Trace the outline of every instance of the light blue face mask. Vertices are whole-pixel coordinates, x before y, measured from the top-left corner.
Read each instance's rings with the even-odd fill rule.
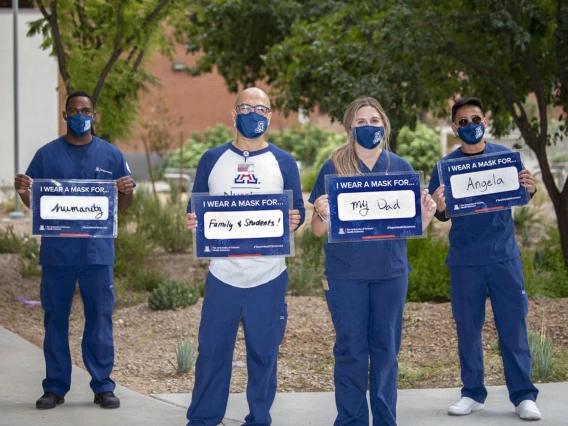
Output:
[[[93,122],[93,117],[82,114],[76,114],[71,116],[68,116],[66,121],[68,127],[74,135],[80,137],[85,135],[91,130]]]
[[[467,144],[474,145],[478,143],[482,140],[484,134],[485,128],[483,123],[475,125],[473,122],[469,122],[466,127],[458,127],[458,136]]]
[[[382,139],[384,135],[384,126],[361,126],[359,127],[354,127],[353,130],[355,139],[360,146],[367,149],[373,149],[379,144]]]

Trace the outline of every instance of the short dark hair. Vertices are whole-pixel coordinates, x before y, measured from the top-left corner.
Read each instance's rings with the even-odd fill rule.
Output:
[[[73,92],[67,97],[65,104],[65,111],[67,111],[69,101],[73,98],[78,97],[85,97],[89,99],[94,109],[94,104],[92,99],[90,95],[87,93],[83,91],[78,90]]]
[[[457,111],[462,107],[468,105],[472,105],[477,107],[481,110],[483,115],[486,115],[484,110],[480,99],[475,97],[464,97],[455,102],[452,107],[451,112],[451,119],[454,123]]]

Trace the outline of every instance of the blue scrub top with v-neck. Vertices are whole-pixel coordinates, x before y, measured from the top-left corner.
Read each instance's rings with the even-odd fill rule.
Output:
[[[378,240],[358,242],[325,243],[324,249],[326,256],[326,276],[343,279],[380,280],[387,280],[408,274],[411,270],[407,257],[407,243],[405,239],[399,240]],[[373,168],[369,169],[364,163],[359,162],[359,168],[364,173],[399,172],[406,172],[413,171],[412,166],[403,158],[393,153],[383,150]],[[326,193],[325,182],[325,175],[338,174],[331,160],[327,160],[322,166],[308,201],[313,204],[318,197]]]
[[[34,179],[81,179],[116,180],[125,176],[132,176],[123,154],[119,149],[107,142],[93,135],[90,146],[80,160],[67,140],[62,136],[39,149],[32,160],[25,174]],[[42,239],[40,251],[40,265],[52,266],[101,265],[111,265],[115,263],[114,238],[68,238],[50,237]]]

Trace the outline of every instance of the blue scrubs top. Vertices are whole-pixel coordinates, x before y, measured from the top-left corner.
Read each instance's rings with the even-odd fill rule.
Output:
[[[325,243],[324,249],[326,257],[326,268],[325,273],[327,277],[358,280],[387,280],[406,275],[411,271],[406,254],[408,242],[404,239],[399,240],[389,240],[357,242]],[[401,172],[413,171],[412,166],[403,158],[393,153],[383,150],[371,171],[363,162],[359,163],[360,170],[364,173],[395,172]],[[320,171],[308,201],[313,204],[318,197],[326,193],[325,182],[325,175],[337,174],[336,169],[330,159],[325,162]]]
[[[485,265],[510,260],[520,257],[520,252],[515,237],[515,229],[511,209],[456,217],[451,218],[451,227],[449,237],[450,247],[446,263],[450,266],[466,266]],[[500,145],[487,142],[482,156],[503,152],[511,152],[511,150]],[[433,170],[428,189],[431,195],[439,187],[440,183],[437,163]],[[467,156],[460,149],[456,149],[441,160],[462,158]]]
[[[34,179],[81,179],[114,180],[131,175],[125,159],[119,149],[94,135],[88,149],[80,160],[72,147],[63,136],[39,148],[25,174]],[[115,263],[114,238],[68,238],[50,237],[42,239],[40,250],[40,264],[48,266],[105,265],[111,265]]]

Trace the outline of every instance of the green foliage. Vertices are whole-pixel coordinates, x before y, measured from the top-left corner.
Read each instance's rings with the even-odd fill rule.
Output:
[[[234,139],[233,131],[229,128],[219,123],[217,126],[208,128],[203,132],[193,132],[183,148],[182,156],[183,168],[196,168],[199,161],[204,152],[215,147],[228,142]],[[179,148],[170,153],[165,160],[165,167],[180,169],[180,157]]]
[[[288,293],[294,296],[320,295],[322,290],[322,280],[324,277],[324,271],[325,265],[323,247],[327,236],[317,237],[310,228],[306,227],[301,231],[301,235],[295,235],[295,242],[296,256],[287,258],[287,267],[289,276]]]
[[[436,163],[442,156],[440,141],[440,137],[437,132],[423,124],[418,123],[414,132],[408,126],[404,126],[400,131],[397,140],[397,153],[409,161],[415,171],[423,171],[425,176],[429,176]]]
[[[0,253],[19,253],[21,246],[21,239],[16,235],[11,224],[4,229],[0,229]]]
[[[325,130],[319,127],[311,125],[304,125],[298,128],[285,130],[281,132],[271,131],[267,133],[266,139],[293,155],[296,160],[301,161],[305,168],[313,165],[316,167],[315,163],[319,157],[322,150],[328,150],[329,152],[346,141],[345,135],[339,135],[335,132]]]
[[[13,226],[9,225],[4,229],[0,229],[0,253],[19,253],[20,257],[20,273],[25,277],[41,276],[41,269],[39,265],[39,245],[36,239],[25,234],[17,235],[14,231]]]
[[[553,342],[551,338],[537,332],[529,331],[528,334],[529,345],[532,358],[532,378],[535,382],[547,380],[552,374],[554,369],[554,364],[553,357],[554,353]]]
[[[302,191],[307,192],[311,192],[316,181],[319,171],[314,168],[308,168],[306,169],[302,169],[300,175],[301,173],[301,183]]]
[[[162,283],[152,291],[152,293],[148,299],[148,304],[151,310],[157,310],[174,309],[178,307],[186,307],[195,304],[199,299],[199,291],[196,289],[191,287],[185,282],[171,279]]]
[[[531,244],[532,234],[533,225],[540,222],[539,215],[539,211],[531,206],[522,206],[520,207],[513,208],[513,218],[516,230],[520,233],[521,239],[521,244],[523,247],[527,247]]]
[[[155,79],[145,70],[143,59],[156,51],[170,57],[174,50],[173,35],[164,29],[165,24],[174,24],[179,20],[185,18],[190,2],[179,0],[102,1],[98,0],[66,1],[50,2],[46,0],[35,0],[43,17],[30,23],[28,36],[41,35],[43,39],[42,48],[57,57],[60,73],[68,94],[75,90],[83,90],[91,93],[100,118],[95,125],[98,134],[111,141],[127,138],[138,113],[138,93],[149,83],[155,84]]]
[[[450,283],[449,270],[445,264],[449,246],[447,242],[438,238],[432,237],[421,239],[408,239],[408,259],[412,267],[412,271],[409,275],[409,280],[407,300],[413,302],[440,301],[448,301],[450,296]]]
[[[535,250],[525,249],[521,254],[521,258],[523,265],[523,273],[527,290],[532,295],[540,295],[557,298],[564,297],[568,297],[568,271],[565,266],[562,251],[560,244],[560,235],[558,229],[554,227],[548,228],[546,237],[539,241]]]
[[[182,375],[190,371],[195,365],[197,357],[197,347],[196,343],[186,336],[180,336],[177,343],[176,352],[177,366],[170,362],[176,371],[178,375]]]

